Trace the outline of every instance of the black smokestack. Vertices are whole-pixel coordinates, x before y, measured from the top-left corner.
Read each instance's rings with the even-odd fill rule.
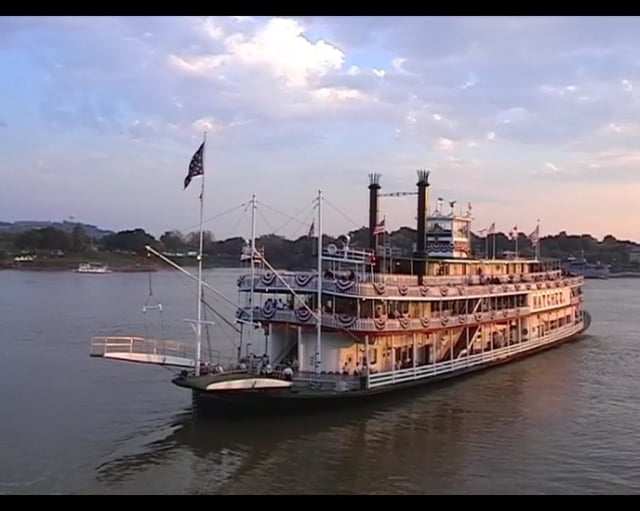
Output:
[[[374,233],[378,222],[378,192],[381,187],[379,183],[381,175],[378,173],[369,174],[369,185],[368,187],[370,192],[369,199],[369,222],[370,248],[376,253],[377,238]]]
[[[426,213],[427,189],[429,186],[429,177],[430,171],[424,170],[417,170],[418,180],[417,184],[418,190],[417,217],[417,228],[416,251],[414,256],[418,261],[416,267],[420,284],[422,284],[422,280],[425,272],[425,263],[427,256],[425,248],[426,236]]]

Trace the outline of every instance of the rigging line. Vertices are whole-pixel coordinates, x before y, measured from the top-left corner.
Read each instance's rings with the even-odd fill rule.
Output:
[[[145,245],[146,250],[162,260],[178,271],[184,274],[193,280],[199,281],[198,277],[186,270],[176,263],[159,252],[149,245]],[[236,309],[240,307],[235,303],[218,290],[211,286],[202,278],[202,285],[204,286]]]
[[[236,223],[233,227],[230,232],[232,234],[237,231],[240,224],[243,220],[248,210],[251,205],[250,203],[247,203],[242,214]]]
[[[306,225],[307,229],[311,226],[311,222],[315,220],[315,207],[308,215],[305,220],[305,221],[299,224],[297,229],[293,231],[291,239],[296,240],[296,236],[299,236],[298,232],[299,233],[302,227],[303,229]],[[307,234],[303,232],[303,236]]]
[[[256,210],[258,214],[269,228],[271,229],[273,234],[276,234],[276,232],[273,227],[260,210],[261,209],[258,209]]]
[[[324,202],[340,215],[355,226],[356,229],[361,229],[362,225],[355,222],[345,214],[342,212],[337,208],[329,201],[325,198],[323,198]]]
[[[171,372],[172,374],[177,375],[180,373],[180,370],[174,368],[170,366],[162,365],[160,365],[160,367],[167,370]]]
[[[237,333],[241,332],[240,331],[232,322],[227,319],[219,312],[212,307],[207,301],[203,299],[202,303],[212,312],[220,319],[232,329]]]
[[[206,310],[209,309],[210,310],[225,323],[231,326],[231,327],[237,334],[240,331],[237,329],[207,302],[204,297],[204,291],[203,289],[202,304],[206,307],[203,311],[206,320]],[[207,342],[209,354],[209,360],[213,362],[213,353],[218,350],[213,350],[211,340],[210,330],[209,325],[206,325],[205,331],[206,331]],[[237,349],[237,345],[234,341],[231,335],[223,328],[218,327],[217,332],[222,332],[227,338],[235,349]]]
[[[286,217],[286,218],[295,220],[295,217],[293,217],[289,214],[278,210],[262,202],[258,201],[256,201],[258,204],[262,206],[275,212],[276,213]],[[309,207],[309,205],[317,203],[317,199],[313,199],[311,202],[306,204],[301,210],[299,214],[304,211]]]
[[[234,348],[237,349],[238,347],[238,343],[237,345],[233,338],[233,337],[227,330],[223,329],[219,329],[219,331],[223,333],[227,338]]]
[[[240,332],[238,328],[227,320],[225,318],[222,313],[217,310],[206,301],[203,295],[202,300],[203,305],[212,312],[216,317],[220,318],[222,322],[228,324],[236,333]],[[220,328],[216,331],[222,332],[227,338],[235,349],[237,345],[234,341],[230,333],[224,328]],[[209,332],[209,328],[205,328],[206,335],[208,348],[211,361],[213,358],[211,355],[213,349],[211,345],[211,341]],[[185,288],[190,288],[190,286],[182,279],[178,279]],[[206,308],[204,311],[206,317]],[[178,280],[176,275],[176,279]],[[204,289],[203,294],[204,296]]]
[[[206,336],[209,355],[209,360],[212,360],[212,352],[210,334],[209,327],[208,323],[205,327]],[[208,322],[207,310],[206,308],[202,310],[203,314],[204,320]],[[205,303],[204,298],[204,288],[201,293],[201,298],[200,298],[202,303]]]
[[[306,220],[301,221],[297,218],[303,213],[305,212],[309,205],[306,205],[303,209],[297,212],[295,216],[288,219],[284,224],[279,227],[278,231],[281,231],[283,229],[293,221],[298,222],[298,229],[304,225],[309,221],[309,215],[313,215],[316,209],[316,204],[312,209],[311,213],[304,219]]]
[[[233,207],[213,216],[203,220],[203,225],[208,223],[219,218],[228,214],[236,210],[247,206],[247,203],[244,202],[239,205]],[[174,229],[182,232],[186,232],[190,230],[199,228],[199,224],[195,224],[185,228],[179,229]]]
[[[224,321],[223,312],[218,311],[203,298],[202,303],[206,305],[210,310]],[[176,282],[180,282],[180,285],[187,289],[191,290],[191,287],[186,280],[181,278],[179,279],[177,274],[172,273],[172,277],[174,278]],[[234,325],[231,325],[232,328],[238,332],[239,332]],[[218,307],[221,309],[223,307]],[[204,289],[203,292],[204,295]]]
[[[203,221],[203,225],[208,223],[214,220],[216,220],[226,215],[227,214],[231,213],[244,207],[245,209],[248,207],[248,203],[244,202],[242,203],[221,213],[208,218]],[[194,228],[196,227],[191,227]]]
[[[238,227],[245,217],[246,214],[248,210],[251,205],[250,203],[245,203],[245,207],[244,210],[240,216],[238,220],[233,227],[233,228],[228,232],[232,237],[233,233],[237,233]],[[230,236],[225,236],[225,239],[229,239]],[[224,233],[227,234],[227,232]]]

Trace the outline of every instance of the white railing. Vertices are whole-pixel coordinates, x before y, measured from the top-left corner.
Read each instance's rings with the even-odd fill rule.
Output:
[[[193,360],[195,357],[195,349],[194,345],[175,341],[151,339],[131,336],[109,336],[107,337],[95,337],[91,340],[90,355],[97,357],[103,357],[113,354],[128,354],[151,355],[189,359]]]
[[[306,386],[318,390],[320,389],[344,392],[345,391],[356,390],[361,387],[361,376],[346,374],[320,374],[310,371],[299,371],[295,373],[294,380],[297,386]]]
[[[583,327],[582,323],[537,339],[532,339],[487,352],[474,354],[470,356],[438,363],[399,370],[370,374],[368,378],[368,387],[373,388],[403,383],[427,378],[489,363],[550,344],[562,339],[577,334]]]
[[[481,277],[473,276],[461,276],[425,277],[423,285],[419,287],[415,276],[392,275],[376,275],[372,281],[370,276],[360,275],[354,280],[346,280],[323,278],[323,292],[345,295],[382,298],[402,297],[407,298],[419,298],[423,300],[462,297],[470,298],[491,295],[496,296],[514,294],[542,289],[580,285],[583,281],[582,277],[568,277],[550,276],[546,273],[524,274],[522,279],[516,275],[510,282],[508,277],[492,276],[495,282],[481,281]],[[297,293],[316,293],[316,275],[309,273],[288,274],[282,276],[286,286],[276,277],[265,279],[264,275],[255,277],[247,276],[240,277],[238,284],[240,291],[249,291],[253,284],[258,292],[269,290],[289,294],[288,286]]]
[[[527,307],[478,312],[474,314],[434,315],[423,318],[404,318],[398,319],[386,318],[357,318],[329,313],[322,313],[322,325],[326,328],[345,329],[353,331],[376,331],[380,332],[399,331],[423,331],[427,329],[434,329],[458,327],[496,321],[506,321],[528,316],[531,309]],[[261,308],[255,307],[253,315],[254,320],[259,321],[280,322],[300,325],[315,326],[315,318],[308,314],[302,314],[291,309],[279,309],[266,314]],[[249,318],[248,308],[244,308],[242,318]]]

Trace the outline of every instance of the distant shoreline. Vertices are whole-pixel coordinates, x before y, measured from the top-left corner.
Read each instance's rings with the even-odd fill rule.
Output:
[[[615,273],[609,273],[609,278],[640,278],[640,272],[617,272]]]
[[[108,257],[67,258],[55,258],[21,262],[15,262],[11,260],[0,261],[0,270],[34,271],[47,272],[69,272],[77,269],[80,264],[89,262],[106,265],[112,272],[127,273],[155,272],[161,270],[176,270],[170,264],[156,260],[152,262],[145,259],[124,256]],[[208,262],[203,265],[203,269],[220,268],[229,269],[242,268],[242,265],[236,265],[228,263],[217,264]],[[196,268],[197,264],[195,260],[173,261],[180,266],[184,268]]]
[[[103,264],[109,267],[113,271],[156,271],[160,266],[157,261],[152,261],[142,257],[131,256],[107,253],[85,253],[62,257],[44,257],[38,258],[32,261],[20,261],[10,260],[0,261],[0,269],[28,270],[33,271],[69,271],[77,269],[80,264],[89,263]]]
[[[24,271],[57,273],[64,272],[73,272],[78,267],[63,267],[61,266],[53,267],[22,265],[23,266],[3,265],[0,264],[0,271],[4,270],[9,271]],[[178,271],[169,265],[163,265],[161,266],[137,267],[114,267],[108,266],[112,273],[145,273],[161,271]],[[241,266],[203,266],[203,270],[218,269],[218,270],[241,269]],[[193,269],[196,265],[188,266],[180,265],[186,269]]]
[[[109,258],[57,259],[49,259],[33,262],[26,262],[16,263],[12,261],[0,262],[0,270],[36,271],[43,272],[56,272],[73,271],[82,263],[90,261],[106,264],[113,273],[140,273],[155,272],[161,270],[176,270],[172,266],[163,262],[149,262],[141,263],[138,258],[123,258],[114,259]],[[241,269],[243,265],[225,264],[208,263],[203,265],[203,269]],[[617,272],[608,274],[610,279],[623,278],[640,278],[640,271],[638,272]],[[195,260],[175,262],[185,268],[193,268],[197,266]]]

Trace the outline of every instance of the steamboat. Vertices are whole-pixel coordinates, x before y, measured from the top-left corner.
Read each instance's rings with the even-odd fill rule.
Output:
[[[311,271],[279,272],[269,264],[265,252],[255,247],[255,218],[251,236],[242,257],[249,262],[247,270],[237,281],[240,300],[234,321],[239,325],[240,341],[237,357],[227,366],[202,354],[202,327],[207,325],[198,312],[198,319],[191,321],[196,339],[195,345],[134,337],[101,337],[92,339],[91,356],[171,366],[179,370],[172,383],[191,392],[196,405],[224,412],[272,413],[312,411],[372,400],[387,394],[483,370],[543,351],[580,337],[590,325],[591,317],[584,307],[583,276],[568,276],[558,261],[541,260],[539,256],[521,257],[515,252],[503,258],[474,257],[471,248],[472,214],[443,211],[441,205],[429,212],[429,171],[419,170],[417,186],[417,231],[413,254],[390,257],[378,241],[384,233],[384,220],[379,219],[380,174],[369,174],[369,204],[368,247],[351,246],[349,238],[327,244],[322,232],[323,196],[319,191],[316,204],[315,268]],[[204,288],[216,290],[202,281],[201,272],[195,277],[166,258],[166,262],[198,281],[198,297]],[[147,246],[148,250],[163,259],[162,255]],[[251,207],[255,215],[255,195]]]

